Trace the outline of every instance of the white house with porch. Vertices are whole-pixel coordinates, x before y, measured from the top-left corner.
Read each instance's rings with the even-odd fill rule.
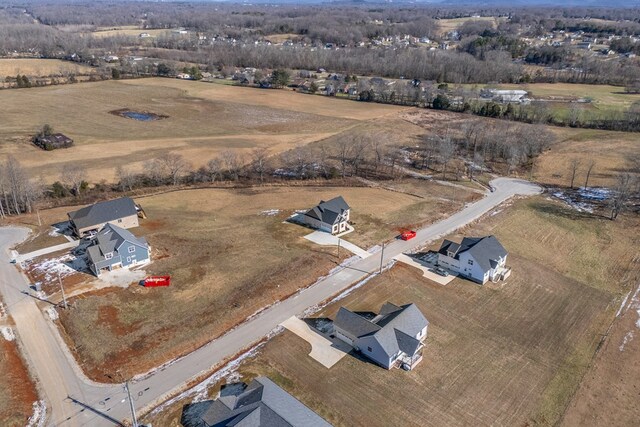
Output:
[[[318,205],[304,213],[302,217],[303,222],[314,228],[334,234],[340,234],[348,229],[348,222],[350,218],[350,207],[342,197],[338,196],[328,201],[321,201]]]
[[[489,280],[493,282],[506,279],[511,274],[511,269],[506,267],[507,251],[494,236],[488,236],[484,237],[465,237],[460,244],[445,239],[438,252],[438,265],[471,280],[484,285]]]

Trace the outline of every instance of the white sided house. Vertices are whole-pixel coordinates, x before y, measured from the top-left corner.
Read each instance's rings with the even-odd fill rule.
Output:
[[[320,204],[309,210],[303,216],[303,222],[311,227],[334,234],[342,233],[348,229],[348,222],[350,218],[350,207],[342,197],[338,196],[328,201],[321,201]]]
[[[465,237],[460,244],[445,239],[438,252],[438,265],[456,273],[461,276],[481,284],[485,284],[488,281],[496,282],[507,278],[511,272],[510,268],[506,268],[507,251],[494,236],[488,236],[484,237]]]
[[[335,336],[353,347],[365,356],[386,369],[394,367],[401,367],[407,370],[413,369],[422,359],[422,349],[427,335],[428,321],[414,303],[400,306],[387,302],[382,307],[379,314],[370,320],[343,307],[340,308],[333,324]]]

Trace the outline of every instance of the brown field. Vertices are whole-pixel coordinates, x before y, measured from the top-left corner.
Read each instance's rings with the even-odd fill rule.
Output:
[[[586,166],[591,159],[597,161],[589,180],[589,186],[607,186],[615,183],[617,174],[626,169],[631,169],[639,167],[633,163],[640,161],[640,134],[580,129],[555,129],[559,141],[547,152],[540,157],[534,173],[534,179],[543,183],[557,185],[570,185],[570,175],[569,164],[574,158],[580,160],[582,164],[576,178],[576,185],[583,185],[586,177]]]
[[[182,191],[136,199],[143,207],[148,217],[134,233],[145,237],[151,244],[155,261],[145,269],[152,274],[171,274],[173,286],[165,289],[145,289],[134,285],[128,289],[104,290],[77,298],[73,309],[62,314],[62,323],[89,375],[99,380],[107,380],[106,375],[114,375],[115,365],[125,377],[142,372],[207,342],[248,316],[276,300],[282,299],[326,274],[336,263],[336,248],[317,246],[303,239],[311,230],[283,222],[294,211],[312,206],[320,200],[342,194],[353,208],[352,220],[358,231],[344,237],[349,241],[367,246],[392,237],[409,221],[430,222],[459,207],[473,196],[463,197],[459,188],[455,203],[425,195],[421,197],[374,188],[260,188],[237,190],[207,189]],[[423,189],[444,198],[454,191],[436,185],[419,183]],[[273,209],[281,210],[277,215],[268,216],[261,213]]]
[[[91,74],[95,70],[91,67],[71,62],[53,59],[0,59],[0,76],[3,78],[10,75],[14,77],[18,74],[37,77],[41,77],[55,75],[64,75],[72,73],[77,74]],[[3,99],[5,99],[6,93],[3,93]]]
[[[113,27],[103,28],[99,28],[95,31],[88,33],[95,37],[102,38],[106,37],[117,36],[133,36],[138,37],[142,33],[147,33],[153,38],[165,34],[171,34],[171,30],[165,29],[141,29],[135,26],[123,26],[115,28]]]
[[[25,426],[29,417],[33,414],[32,404],[39,399],[33,382],[18,350],[16,343],[7,341],[0,337],[0,365],[2,368],[0,378],[0,425],[10,427]]]
[[[56,181],[64,164],[82,162],[90,172],[90,181],[113,180],[116,166],[120,165],[142,170],[146,161],[167,152],[179,152],[198,167],[221,152],[230,149],[245,153],[256,147],[267,147],[272,154],[334,135],[362,122],[368,122],[403,110],[392,106],[362,104],[316,96],[303,96],[289,91],[261,90],[168,79],[155,78],[130,81],[113,81],[53,87],[23,89],[4,92],[0,112],[4,124],[0,132],[0,156],[15,155],[30,172],[48,182]],[[55,130],[66,134],[75,140],[76,146],[68,149],[46,152],[32,145],[28,139],[45,123],[51,124]],[[164,120],[144,122],[118,117],[108,112],[124,108],[150,112],[170,116]]]
[[[510,207],[468,228],[463,234],[495,234],[510,252],[508,264],[513,268],[513,275],[504,283],[479,286],[458,278],[445,287],[425,280],[417,270],[400,264],[340,301],[325,308],[317,317],[333,317],[340,305],[355,310],[377,310],[383,302],[416,303],[431,322],[422,363],[410,373],[399,370],[386,371],[350,354],[328,371],[307,355],[311,348],[303,341],[287,331],[271,340],[256,357],[240,366],[243,380],[265,374],[335,425],[385,426],[390,425],[442,426],[461,425],[554,425],[561,417],[590,365],[591,359],[620,302],[620,295],[627,292],[638,281],[637,258],[637,236],[629,236],[638,224],[638,218],[626,218],[616,223],[592,217],[576,216],[573,211],[542,196],[516,202]],[[150,421],[163,425],[176,425],[184,401],[180,402]]]
[[[465,22],[470,21],[486,21],[491,22],[495,28],[499,22],[505,18],[487,17],[465,17],[463,18],[440,19],[436,21],[439,27],[440,33],[443,34],[456,30],[462,26]]]

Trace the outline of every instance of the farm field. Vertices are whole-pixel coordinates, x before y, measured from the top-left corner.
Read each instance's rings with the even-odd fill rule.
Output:
[[[465,18],[460,18],[440,19],[436,20],[441,34],[445,34],[451,31],[459,29],[465,22],[470,21],[484,21],[491,22],[494,27],[496,27],[498,22],[499,22],[505,18],[489,17],[463,17]]]
[[[386,301],[402,304],[412,302],[417,304],[430,322],[423,361],[411,372],[384,370],[350,354],[328,370],[306,355],[311,349],[305,341],[286,331],[268,342],[255,357],[242,364],[238,371],[245,382],[258,375],[266,375],[335,425],[381,426],[386,425],[554,425],[561,417],[589,367],[591,359],[622,298],[638,281],[637,254],[626,249],[637,247],[637,237],[628,232],[638,226],[636,218],[615,223],[594,217],[580,217],[564,205],[541,197],[518,201],[464,230],[465,235],[495,234],[510,252],[508,263],[514,270],[507,282],[480,286],[457,278],[445,287],[425,280],[416,269],[400,264],[312,317],[333,317],[341,305],[353,310],[376,311]],[[184,400],[149,420],[162,425],[176,425]],[[209,391],[214,395],[220,383]]]
[[[90,173],[89,181],[114,181],[116,167],[120,165],[140,170],[149,159],[167,152],[179,152],[197,168],[225,150],[235,150],[244,154],[256,147],[265,147],[273,154],[316,141],[347,130],[358,123],[371,121],[404,110],[397,107],[381,105],[367,105],[315,96],[304,96],[288,91],[261,90],[170,79],[155,78],[143,80],[111,81],[50,87],[12,90],[4,93],[0,114],[3,118],[3,126],[0,132],[0,156],[14,155],[30,173],[48,183],[58,180],[63,165],[81,162]],[[30,144],[30,137],[46,123],[75,140],[76,145],[68,149],[46,152]],[[167,115],[166,119],[148,122],[137,121],[117,116],[108,112],[124,108]]]
[[[148,33],[152,37],[156,37],[165,34],[165,33],[170,34],[172,30],[166,29],[142,29],[136,26],[123,26],[119,27],[109,27],[99,28],[94,31],[89,33],[94,37],[101,38],[105,37],[118,36],[133,36],[138,37],[142,33]]]
[[[381,189],[345,187],[329,188],[259,188],[236,190],[208,189],[180,191],[136,199],[143,207],[148,217],[134,232],[150,241],[154,262],[144,269],[151,274],[172,274],[171,288],[148,289],[133,285],[126,289],[104,289],[76,297],[73,309],[61,314],[61,323],[89,376],[102,381],[116,380],[115,365],[123,378],[140,373],[204,344],[260,309],[307,286],[336,266],[336,248],[315,245],[301,237],[313,231],[304,227],[282,222],[293,213],[340,194],[349,202],[353,209],[352,218],[357,231],[343,238],[366,248],[382,239],[391,239],[410,221],[431,222],[462,206],[459,188],[457,202],[442,200],[450,190],[434,184],[430,191],[440,197],[419,197]],[[67,209],[54,209],[60,219]],[[341,260],[351,255],[342,250]],[[54,212],[50,211],[45,214],[50,218]]]
[[[64,75],[72,73],[77,74],[90,74],[94,72],[93,68],[88,66],[71,62],[54,59],[38,59],[22,58],[18,59],[8,58],[0,59],[0,76],[3,80],[6,76],[14,77],[19,74],[30,76],[41,77],[53,75]]]
[[[14,426],[23,426],[27,425],[29,417],[33,415],[33,409],[32,404],[38,400],[38,397],[35,386],[24,363],[15,341],[7,341],[0,335],[0,366],[2,366],[2,375],[0,375],[0,425],[9,427]]]

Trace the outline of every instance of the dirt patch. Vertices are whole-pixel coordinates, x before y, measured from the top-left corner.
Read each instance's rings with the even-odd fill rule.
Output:
[[[154,121],[164,119],[169,117],[168,115],[158,114],[146,111],[138,111],[125,108],[124,109],[114,110],[110,111],[109,113],[117,116],[134,120],[141,121]]]
[[[7,426],[24,426],[33,412],[32,404],[39,399],[34,384],[22,359],[15,342],[9,342],[0,337],[0,366],[2,366],[2,375],[0,375],[0,425]]]

